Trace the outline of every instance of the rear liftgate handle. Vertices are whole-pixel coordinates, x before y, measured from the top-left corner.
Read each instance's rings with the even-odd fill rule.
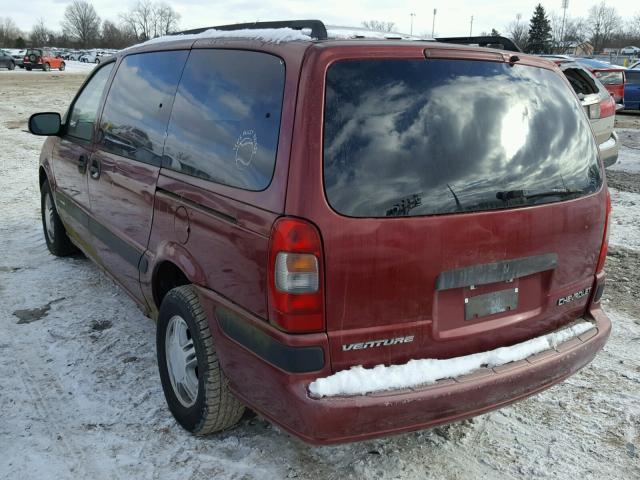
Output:
[[[98,159],[92,157],[89,168],[90,177],[95,180],[99,179],[101,173],[101,169],[100,162]]]

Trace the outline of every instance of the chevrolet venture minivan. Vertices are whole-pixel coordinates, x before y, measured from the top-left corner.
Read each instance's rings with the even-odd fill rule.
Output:
[[[64,115],[43,112],[30,117],[30,132],[46,136],[39,167],[44,234],[50,253],[61,257],[79,250],[99,265],[157,322],[157,354],[160,377],[169,409],[182,426],[197,435],[232,428],[247,406],[308,443],[323,444],[358,440],[420,429],[477,415],[532,395],[559,382],[589,363],[607,340],[611,325],[601,307],[610,205],[601,158],[585,112],[558,66],[542,59],[506,51],[392,37],[335,39],[319,21],[261,23],[188,32],[126,49],[95,67]]]

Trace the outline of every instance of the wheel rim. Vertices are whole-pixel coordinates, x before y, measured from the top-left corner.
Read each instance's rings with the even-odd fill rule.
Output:
[[[197,358],[193,340],[186,322],[181,316],[175,315],[169,321],[165,336],[165,351],[167,364],[167,368],[170,380],[174,393],[182,405],[186,407],[190,407],[194,405],[196,401],[198,393],[198,385]]]
[[[48,237],[51,243],[54,241],[55,237],[54,223],[55,213],[54,205],[50,194],[47,194],[45,198],[45,210],[44,215],[45,225]]]

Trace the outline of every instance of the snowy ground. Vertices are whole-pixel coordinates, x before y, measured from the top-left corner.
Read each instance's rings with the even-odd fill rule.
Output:
[[[12,74],[22,74],[31,75],[42,74],[67,75],[80,74],[84,75],[89,73],[95,66],[95,64],[88,63],[70,60],[65,60],[65,70],[61,72],[58,70],[50,70],[48,73],[38,69],[29,71],[23,68],[16,67]],[[6,71],[0,70],[0,75]]]
[[[33,111],[64,109],[85,76],[68,71],[61,73],[0,73],[0,478],[23,479],[111,478],[312,479],[465,479],[469,478],[640,479],[640,278],[640,249],[638,217],[640,175],[637,170],[612,172],[614,215],[612,226],[612,250],[608,262],[609,286],[604,300],[615,327],[610,341],[592,364],[562,384],[525,401],[468,421],[437,429],[349,445],[315,448],[302,444],[260,418],[247,416],[236,430],[206,438],[193,438],[176,425],[166,409],[156,369],[153,322],[142,315],[122,291],[85,258],[57,259],[48,254],[41,233],[37,179],[37,157],[42,140],[24,133],[25,121]],[[625,144],[640,142],[640,130],[631,133]]]

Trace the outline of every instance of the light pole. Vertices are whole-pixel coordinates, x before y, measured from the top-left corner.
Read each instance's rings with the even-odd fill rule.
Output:
[[[566,13],[568,6],[569,0],[562,0],[563,17],[560,38],[560,53],[565,53],[564,37],[564,33],[565,23]]]
[[[436,7],[435,9],[434,7],[433,14],[432,31],[432,38],[434,38],[435,33],[435,19],[437,11]]]
[[[415,13],[410,13],[410,35],[412,35],[413,27],[413,20],[416,15]]]
[[[470,22],[470,31],[469,35],[470,37],[472,36],[473,20],[474,18],[472,14]]]

